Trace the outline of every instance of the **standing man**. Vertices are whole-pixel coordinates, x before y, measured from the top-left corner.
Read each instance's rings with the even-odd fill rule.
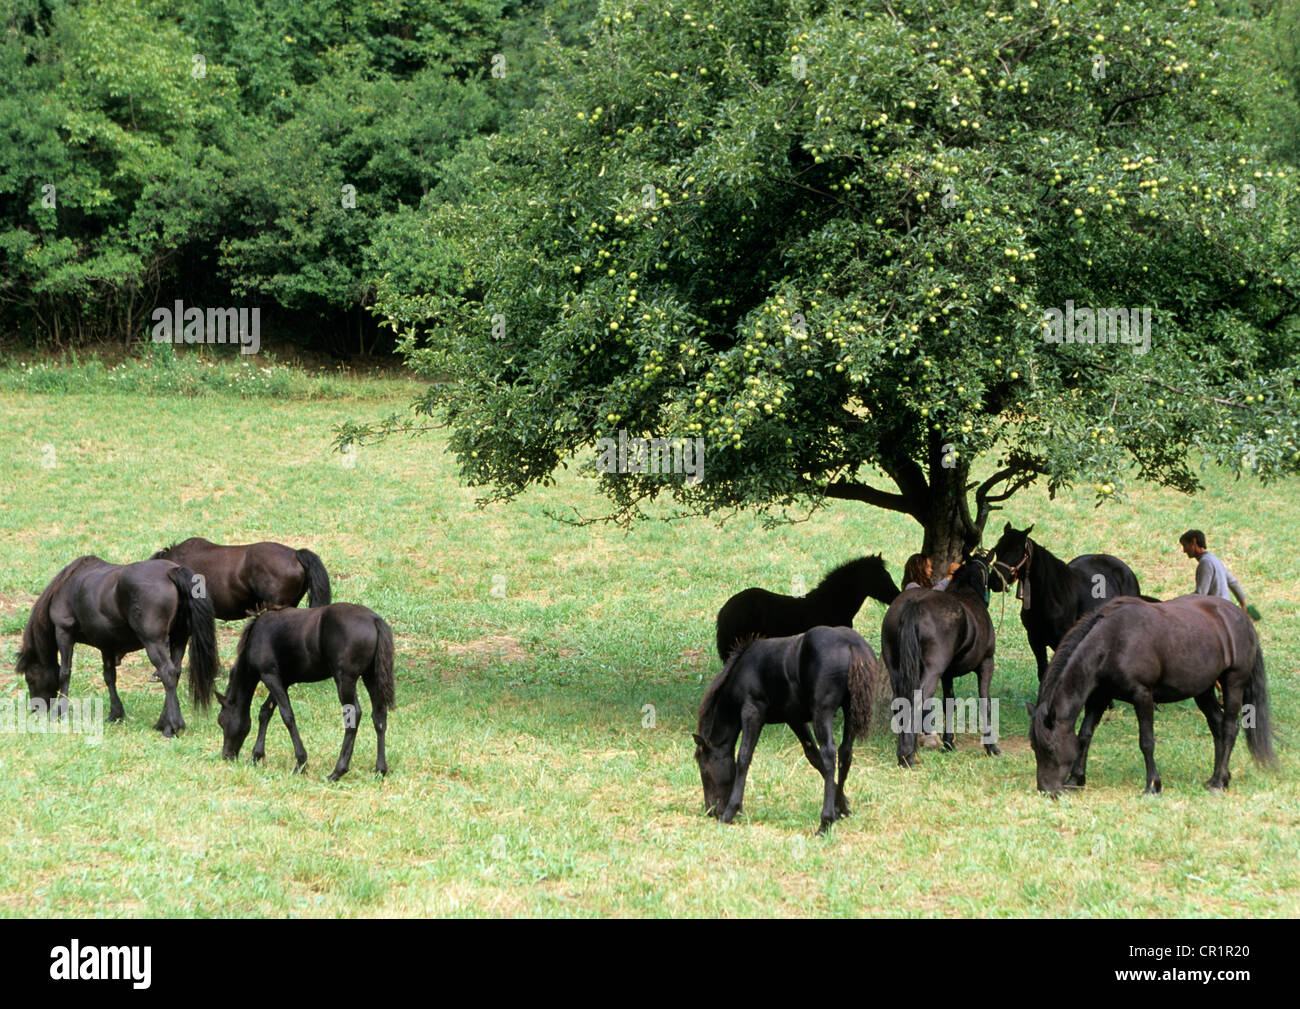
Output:
[[[1235,596],[1238,603],[1255,620],[1259,619],[1258,610],[1246,603],[1246,595],[1240,584],[1218,557],[1208,552],[1204,533],[1197,529],[1189,529],[1180,538],[1180,543],[1186,556],[1197,561],[1195,593],[1204,595],[1215,596],[1229,600]]]

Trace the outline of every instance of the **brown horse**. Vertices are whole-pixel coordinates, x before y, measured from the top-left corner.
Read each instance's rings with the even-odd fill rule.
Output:
[[[988,611],[988,561],[982,556],[970,556],[956,572],[946,590],[914,589],[904,591],[889,607],[882,626],[882,657],[893,684],[895,727],[898,736],[897,756],[900,766],[910,767],[915,764],[916,735],[921,731],[932,731],[923,724],[923,713],[929,711],[937,685],[942,681],[944,694],[944,749],[955,749],[952,719],[953,677],[978,671],[979,727],[987,755],[1000,755],[995,732],[989,725],[991,679],[994,665],[995,633]]]
[[[1080,555],[1067,564],[1028,536],[1034,525],[1019,531],[1006,522],[1004,533],[993,548],[994,590],[1002,591],[1018,583],[1017,593],[1022,603],[1020,617],[1036,660],[1039,682],[1043,679],[1048,664],[1047,648],[1056,649],[1064,636],[1083,615],[1120,596],[1138,596],[1152,602],[1157,601],[1141,595],[1138,578],[1127,564],[1113,555],[1096,553]]]
[[[1264,660],[1251,619],[1238,606],[1217,597],[1190,595],[1154,604],[1135,597],[1122,597],[1084,617],[1063,639],[1041,683],[1036,706],[1030,705],[1030,741],[1036,756],[1038,789],[1049,793],[1085,786],[1087,754],[1094,729],[1112,697],[1132,703],[1139,723],[1139,741],[1146,765],[1146,794],[1160,793],[1162,784],[1154,759],[1154,705],[1193,698],[1207,720],[1214,741],[1215,768],[1205,786],[1212,790],[1226,790],[1230,781],[1229,761],[1241,720],[1252,756],[1265,765],[1274,763],[1271,723]],[[1077,737],[1073,726],[1081,710],[1086,712]],[[1215,697],[1216,681],[1222,689],[1222,707]]]
[[[328,605],[332,599],[329,576],[318,555],[307,549],[294,549],[278,543],[262,542],[246,545],[218,545],[196,536],[156,552],[151,559],[165,559],[183,565],[203,577],[217,620],[236,620],[270,606],[296,606],[306,593],[309,607]]]
[[[862,556],[829,572],[815,588],[802,597],[792,597],[756,587],[748,588],[732,596],[719,611],[716,624],[716,641],[719,657],[724,663],[737,643],[753,636],[772,638],[798,635],[818,625],[852,627],[854,618],[868,596],[888,607],[900,593],[881,555]]]
[[[292,684],[333,679],[343,711],[344,741],[330,781],[336,781],[349,769],[360,715],[356,687],[359,678],[364,684],[372,702],[372,720],[377,736],[376,773],[386,774],[385,736],[387,712],[394,706],[393,637],[390,626],[375,612],[361,605],[341,603],[308,609],[276,608],[261,612],[244,628],[226,695],[217,694],[222,709],[217,721],[224,734],[223,757],[235,760],[251,727],[251,700],[259,681],[267,687],[268,696],[259,713],[259,729],[252,756],[255,763],[264,757],[267,728],[277,706],[289,732],[295,752],[296,772],[301,772],[308,758],[286,690]]]
[[[161,559],[117,566],[90,555],[76,559],[57,574],[34,604],[22,637],[16,672],[26,677],[32,703],[58,701],[60,714],[67,707],[74,645],[83,642],[102,651],[104,678],[110,694],[110,722],[124,718],[124,709],[116,689],[116,665],[126,653],[144,648],[156,669],[155,679],[162,681],[166,696],[163,711],[155,727],[169,738],[185,726],[175,691],[186,646],[190,645],[189,677],[193,698],[200,708],[207,708],[218,668],[214,621],[210,599],[195,592],[195,576],[189,569]]]
[[[819,626],[797,636],[751,639],[735,648],[705,694],[700,710],[695,753],[709,814],[728,824],[740,812],[748,769],[763,725],[785,723],[794,731],[810,764],[824,779],[824,793],[819,832],[823,834],[834,820],[851,815],[843,789],[852,761],[853,739],[866,737],[870,726],[876,657],[864,639],[850,628]],[[837,752],[832,734],[835,711],[843,710],[844,720],[841,744]]]

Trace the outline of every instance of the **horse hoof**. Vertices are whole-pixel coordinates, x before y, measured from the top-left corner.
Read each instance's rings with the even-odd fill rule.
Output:
[[[298,774],[302,774],[306,766],[306,761],[302,761],[295,766],[293,773]]]
[[[942,745],[942,749],[946,752],[952,752],[956,750],[955,741],[956,740],[944,738]]]
[[[1228,784],[1225,782],[1219,782],[1214,779],[1209,779],[1204,783],[1204,787],[1208,790],[1216,792],[1226,792],[1228,788]]]
[[[1001,754],[1000,748],[995,744],[986,744],[985,747],[986,755],[992,757],[1000,756]]]
[[[331,782],[336,782],[343,776],[343,772],[335,771],[329,775],[327,780]]]
[[[375,768],[375,772],[382,777],[386,777],[387,771],[386,765],[381,767],[377,765]]]
[[[124,720],[124,712],[110,712],[106,722],[112,723]]]
[[[1142,794],[1146,795],[1160,795],[1162,790],[1160,781],[1150,782]]]

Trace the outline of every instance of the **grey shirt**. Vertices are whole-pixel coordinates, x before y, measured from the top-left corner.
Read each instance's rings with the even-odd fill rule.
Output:
[[[1219,597],[1231,601],[1234,595],[1239,603],[1245,604],[1246,596],[1240,584],[1228,570],[1221,560],[1211,553],[1207,552],[1200,556],[1196,571],[1196,593],[1206,595]]]

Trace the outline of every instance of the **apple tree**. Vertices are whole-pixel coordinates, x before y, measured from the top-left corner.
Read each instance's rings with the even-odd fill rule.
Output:
[[[1254,108],[1287,98],[1281,73],[1261,73],[1236,55],[1263,31],[1263,21],[1219,15],[1213,4],[992,0],[851,5],[763,0],[613,0],[602,5],[584,49],[555,53],[543,101],[485,147],[466,198],[388,219],[376,238],[379,307],[416,372],[433,380],[418,410],[448,425],[464,479],[508,498],[573,461],[591,467],[601,437],[703,438],[704,480],[648,471],[600,474],[616,515],[627,519],[664,491],[689,513],[750,506],[779,514],[838,498],[907,513],[924,528],[924,551],[943,560],[978,541],[991,512],[1019,489],[1043,479],[1051,490],[1086,480],[1103,500],[1142,480],[1194,491],[1203,459],[1268,478],[1300,464],[1296,170],[1257,140]],[[394,417],[381,426],[343,425],[341,443],[422,422]]]

